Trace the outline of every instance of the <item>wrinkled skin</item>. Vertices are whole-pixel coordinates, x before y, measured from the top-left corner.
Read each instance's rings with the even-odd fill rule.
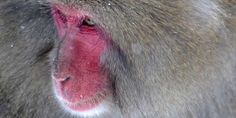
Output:
[[[115,106],[111,108],[108,112],[94,117],[102,118],[107,117],[142,118],[146,117],[151,118],[227,118],[236,118],[236,65],[236,1],[232,0],[151,0],[147,1],[121,0],[108,1],[98,0],[88,1],[84,0],[78,1],[69,0],[37,1],[32,0],[24,1],[11,0],[0,1],[0,42],[1,46],[0,51],[0,117],[20,117],[49,118],[78,117],[64,110],[60,105],[54,93],[51,75],[53,66],[55,66],[53,60],[57,55],[57,50],[59,50],[60,39],[51,14],[51,4],[64,4],[87,12],[92,16],[95,23],[104,28],[111,38],[112,44],[106,52],[100,57],[107,62],[102,66],[108,73],[109,79],[112,83],[112,88]]]

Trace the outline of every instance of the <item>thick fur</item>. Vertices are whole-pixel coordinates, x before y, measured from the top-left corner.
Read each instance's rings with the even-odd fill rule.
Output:
[[[104,67],[110,72],[110,77],[114,83],[114,94],[116,98],[115,102],[121,113],[115,108],[110,110],[110,112],[97,117],[150,118],[236,118],[236,21],[236,1],[232,0],[150,0],[146,1],[142,0],[95,0],[91,1],[83,0],[78,1],[70,0],[61,0],[56,2],[61,4],[64,3],[89,12],[92,14],[96,23],[104,27],[111,37],[114,43],[108,51],[104,54],[103,58],[109,61]],[[51,118],[76,117],[66,112],[58,105],[53,94],[50,73],[50,64],[49,51],[54,48],[50,56],[56,56],[52,53],[57,49],[58,44],[56,31],[50,13],[50,4],[55,2],[55,1],[13,0],[0,1],[0,43],[1,47],[0,52],[0,117],[18,117]]]

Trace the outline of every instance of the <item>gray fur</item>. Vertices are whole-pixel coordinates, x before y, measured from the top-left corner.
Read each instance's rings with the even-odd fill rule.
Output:
[[[119,49],[113,48],[107,51],[103,58],[107,58],[109,63],[104,67],[111,73],[111,78],[114,82],[116,101],[117,106],[120,108],[122,116],[114,110],[107,114],[97,117],[152,118],[236,118],[236,2],[233,0],[150,0],[146,1],[142,0],[97,0],[91,1],[83,0],[79,1],[69,0],[60,0],[66,4],[71,4],[76,7],[90,12],[94,17],[94,21],[104,27],[110,34],[114,43]],[[11,0],[0,1],[0,42],[1,46],[0,53],[0,117],[45,118],[52,118],[75,117],[64,111],[58,104],[54,97],[52,90],[50,72],[50,60],[48,57],[48,53],[53,47],[55,51],[58,44],[56,33],[50,13],[49,3],[44,1],[36,2],[32,0],[23,1]]]

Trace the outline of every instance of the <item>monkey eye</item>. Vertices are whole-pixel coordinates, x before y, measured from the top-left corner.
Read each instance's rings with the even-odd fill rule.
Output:
[[[83,21],[83,23],[81,24],[89,26],[94,26],[96,23],[90,18],[86,17]]]

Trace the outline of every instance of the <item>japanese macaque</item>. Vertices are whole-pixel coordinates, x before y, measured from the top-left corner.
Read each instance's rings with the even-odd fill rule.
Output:
[[[26,118],[63,118],[67,117],[108,118],[236,118],[236,1],[232,0],[118,0],[5,0],[0,2],[0,117],[7,118],[15,117]]]

